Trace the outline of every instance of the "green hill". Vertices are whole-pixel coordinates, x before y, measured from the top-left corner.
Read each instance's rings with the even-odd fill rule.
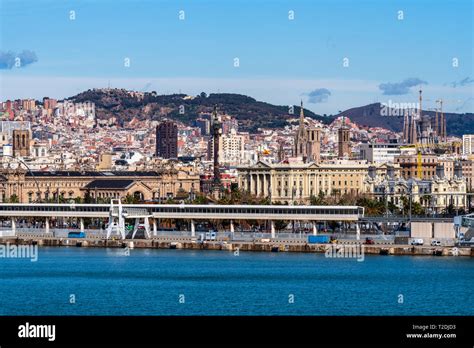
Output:
[[[103,120],[115,116],[121,123],[129,121],[133,118],[159,120],[165,118],[175,119],[189,125],[193,125],[200,112],[211,113],[216,103],[220,113],[225,113],[237,118],[241,131],[257,132],[258,128],[282,128],[287,124],[287,119],[298,117],[300,110],[300,106],[294,106],[293,114],[289,114],[289,108],[285,105],[274,105],[269,103],[258,101],[248,96],[228,93],[214,93],[209,95],[203,94],[190,98],[183,94],[159,95],[153,92],[144,94],[144,98],[139,98],[129,91],[122,89],[103,89],[99,90],[87,90],[69,99],[78,102],[90,101],[95,103],[97,117]],[[394,131],[402,131],[403,117],[393,117],[381,116],[381,104],[377,103],[348,109],[335,116],[324,116],[318,115],[309,110],[304,110],[305,115],[328,124],[341,115],[345,115],[358,125],[372,127],[382,127]],[[461,114],[453,113],[446,113],[448,135],[460,136],[464,134],[474,134],[474,113]],[[423,113],[434,117],[434,111],[424,111]],[[184,110],[183,114],[179,113],[181,105]]]
[[[231,115],[238,120],[240,131],[256,132],[258,128],[282,128],[287,124],[286,119],[297,117],[300,111],[299,105],[294,107],[293,114],[289,114],[289,107],[269,104],[244,95],[227,93],[213,93],[208,96],[203,93],[191,99],[184,94],[160,95],[146,92],[143,99],[131,95],[128,91],[120,89],[112,89],[110,90],[87,90],[69,99],[78,102],[90,101],[95,103],[97,118],[105,119],[115,116],[121,121],[129,121],[135,117],[139,119],[149,118],[158,120],[165,117],[181,121],[186,124],[192,125],[201,112],[212,112],[214,105],[218,106],[219,112]],[[314,114],[311,110],[304,109],[305,116],[327,123],[331,122],[332,118]],[[179,113],[181,105],[184,110],[183,114]]]

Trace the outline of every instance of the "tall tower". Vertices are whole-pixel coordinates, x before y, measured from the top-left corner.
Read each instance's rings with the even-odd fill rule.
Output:
[[[447,134],[447,130],[446,119],[445,115],[443,111],[443,100],[439,99],[440,105],[440,109],[441,127],[440,131],[441,135],[442,141],[446,142]]]
[[[307,145],[307,161],[310,162],[319,162],[320,160],[320,150],[321,136],[321,132],[319,128],[310,128],[307,132],[307,139],[308,137]]]
[[[220,121],[217,114],[217,105],[215,105],[211,119],[211,129],[213,144],[213,183],[212,187],[214,198],[217,199],[219,198],[221,187],[221,183],[219,161],[219,140],[222,134],[221,122]]]
[[[285,159],[285,154],[283,145],[283,141],[281,141],[279,142],[278,155],[278,162],[283,162]]]
[[[408,112],[405,108],[404,115],[403,132],[403,142],[405,143],[409,143],[409,119]]]
[[[422,91],[420,87],[419,94],[419,105],[418,118],[421,119],[422,117]]]
[[[346,125],[345,121],[345,117],[343,116],[342,122],[342,126],[339,128],[338,133],[338,156],[339,158],[350,157],[350,142],[349,129]]]
[[[304,119],[303,102],[301,101],[300,115],[299,122],[299,126],[296,134],[294,147],[295,145],[294,151],[294,155],[297,157],[301,156],[305,162],[307,155],[307,141],[308,141],[306,128],[305,125]]]
[[[13,130],[13,155],[16,157],[21,157],[30,156],[30,140],[31,136],[29,130],[24,130],[17,129]]]
[[[178,133],[177,126],[174,122],[170,121],[164,121],[159,124],[156,128],[156,156],[167,159],[174,158],[178,158]]]
[[[418,142],[417,135],[417,123],[415,118],[413,114],[411,118],[410,131],[410,136],[409,143],[411,144],[415,144]]]

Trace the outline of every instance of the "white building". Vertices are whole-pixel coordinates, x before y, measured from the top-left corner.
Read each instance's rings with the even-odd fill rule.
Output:
[[[466,135],[463,135],[462,142],[462,151],[463,155],[469,155],[474,154],[474,134],[470,134]]]
[[[394,143],[361,143],[360,146],[360,159],[366,160],[370,163],[393,163],[395,156],[401,155],[401,151],[398,144]]]
[[[245,140],[244,136],[240,135],[236,133],[235,129],[231,129],[230,134],[222,136],[220,139],[222,143],[221,142],[222,154],[222,161],[232,165],[236,165],[240,164],[243,157]]]
[[[45,158],[49,156],[48,142],[41,142],[37,141],[32,145],[31,150],[31,157],[36,158]]]
[[[376,199],[382,201],[386,199],[402,210],[405,201],[406,203],[410,196],[413,202],[420,203],[426,212],[433,212],[440,213],[447,210],[451,207],[454,209],[465,209],[467,206],[467,194],[466,178],[463,176],[461,164],[457,163],[453,178],[446,178],[443,164],[436,165],[436,174],[432,179],[426,180],[415,179],[411,178],[406,180],[396,175],[381,176],[377,175],[374,170],[370,170],[364,181],[365,189],[365,194],[374,195]]]
[[[28,121],[0,121],[0,133],[4,134],[6,133],[9,138],[11,138],[13,133],[13,130],[31,130],[31,123]]]
[[[219,161],[220,163],[233,166],[241,164],[244,158],[244,148],[247,137],[247,135],[238,134],[233,128],[228,135],[222,135],[219,139]],[[213,139],[211,138],[208,144],[208,159],[212,161],[213,155]]]

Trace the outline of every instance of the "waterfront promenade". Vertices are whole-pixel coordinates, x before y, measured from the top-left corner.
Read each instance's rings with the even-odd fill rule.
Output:
[[[218,250],[238,251],[325,252],[328,244],[308,240],[310,236],[322,235],[317,227],[328,222],[343,224],[347,233],[331,233],[326,237],[341,250],[354,245],[363,245],[366,254],[404,255],[473,256],[472,248],[458,246],[454,239],[446,238],[442,245],[430,246],[429,240],[423,245],[409,245],[407,233],[397,239],[394,234],[384,234],[379,230],[371,234],[361,234],[361,226],[375,223],[364,218],[364,209],[356,206],[333,206],[223,205],[145,204],[127,205],[114,200],[109,204],[0,204],[0,218],[9,222],[10,226],[7,231],[0,231],[0,243],[21,244],[32,244],[42,246],[115,247],[142,248]],[[265,222],[267,232],[240,232],[235,229],[234,222],[239,220]],[[184,221],[190,228],[186,231],[163,231],[159,229],[162,220]],[[215,221],[228,222],[228,230],[197,231],[196,227],[199,221],[204,222]],[[275,222],[284,220],[295,226],[295,221],[306,227],[304,231],[300,228],[299,232],[277,232]],[[75,222],[75,228],[58,229],[51,225],[51,220]],[[84,222],[87,219],[94,220],[104,228],[86,229]],[[44,227],[34,228],[17,225],[21,221],[32,221],[36,225],[39,221]],[[70,231],[83,232],[81,238],[68,236]],[[126,223],[131,223],[131,230],[126,228]],[[450,225],[448,221],[437,223]],[[366,237],[370,239],[370,243],[366,242]]]
[[[216,236],[216,240],[208,240],[200,241],[189,233],[183,232],[172,234],[168,232],[162,232],[158,235],[150,239],[106,239],[103,234],[95,234],[89,233],[87,238],[68,238],[65,231],[57,232],[58,236],[48,235],[41,233],[29,232],[20,232],[15,236],[0,238],[0,244],[36,245],[41,246],[109,248],[182,249],[203,250],[246,251],[324,253],[331,244],[309,243],[306,236],[293,235],[289,233],[283,234],[277,238],[273,238],[268,234],[257,233],[253,235],[239,234],[233,236],[229,233],[221,233]],[[373,240],[375,244],[365,245],[363,241],[349,237],[338,239],[335,245],[343,251],[344,247],[364,246],[364,253],[370,255],[424,255],[447,256],[474,256],[474,249],[467,247],[460,247],[451,245],[441,246],[432,246],[428,245],[416,246],[395,243],[394,239],[384,238],[380,237]]]

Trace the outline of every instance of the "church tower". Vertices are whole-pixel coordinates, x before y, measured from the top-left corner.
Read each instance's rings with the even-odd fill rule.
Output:
[[[303,103],[301,100],[301,103],[299,125],[296,135],[295,140],[295,145],[294,143],[295,148],[294,155],[297,157],[302,157],[304,162],[305,160],[306,162],[307,154],[307,145],[308,139],[304,119]]]
[[[346,125],[345,121],[345,117],[343,116],[342,122],[342,126],[339,128],[338,133],[338,156],[339,158],[350,157],[351,153],[350,144],[350,136],[349,129]]]
[[[310,162],[320,162],[320,154],[321,132],[320,128],[314,127],[308,128],[305,124],[304,112],[303,106],[303,102],[301,101],[300,117],[299,122],[299,126],[296,135],[294,145],[294,156],[298,157],[302,157],[303,161],[307,163]]]
[[[13,155],[16,157],[21,157],[30,156],[30,147],[31,135],[29,130],[24,130],[17,129],[13,130]]]
[[[307,150],[307,162],[316,162],[316,163],[320,162],[321,132],[320,128],[317,128],[313,127],[309,129],[308,129],[307,133],[308,137]]]

